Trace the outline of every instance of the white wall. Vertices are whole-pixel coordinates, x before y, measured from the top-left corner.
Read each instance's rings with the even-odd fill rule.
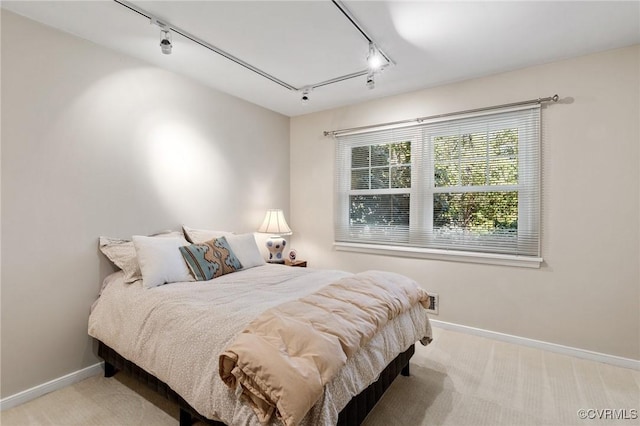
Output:
[[[295,245],[300,258],[308,259],[312,266],[350,270],[385,269],[409,275],[440,296],[440,320],[640,360],[640,174],[640,95],[640,45],[387,98],[353,106],[291,118],[291,226],[296,232]],[[340,252],[333,250],[333,192],[334,142],[322,136],[325,131],[432,115],[549,96],[557,92],[564,103],[549,106],[542,111],[543,141],[543,266],[537,270]]]
[[[126,237],[177,228],[183,223],[193,227],[209,227],[245,232],[257,230],[268,207],[289,208],[289,118],[205,87],[186,79],[2,10],[2,147],[1,194],[2,219],[1,396],[5,397],[98,362],[86,330],[89,308],[111,266],[98,251],[98,236]]]

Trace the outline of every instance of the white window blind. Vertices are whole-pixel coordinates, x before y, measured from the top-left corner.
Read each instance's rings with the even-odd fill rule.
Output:
[[[540,253],[540,158],[540,108],[536,105],[503,111],[494,111],[465,117],[427,122],[404,127],[337,136],[335,236],[335,242],[373,244],[431,249],[537,257]]]

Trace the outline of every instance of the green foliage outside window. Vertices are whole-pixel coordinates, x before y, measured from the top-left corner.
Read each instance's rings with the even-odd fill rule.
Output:
[[[518,210],[518,192],[514,190],[500,190],[501,186],[518,185],[518,129],[504,129],[504,130],[453,136],[439,136],[434,138],[434,187],[445,188],[451,191],[433,193],[433,228],[465,230],[477,234],[486,234],[504,230],[517,230]],[[472,187],[495,187],[495,191],[477,191]]]
[[[411,142],[402,142],[400,143],[361,146],[352,148],[351,165],[351,190],[360,190],[410,189],[411,185]],[[350,195],[350,224],[355,225],[384,225],[391,226],[400,225],[409,226],[409,217],[410,195],[406,194],[386,194]]]
[[[499,233],[518,230],[518,193],[515,187],[518,183],[518,129],[504,129],[497,131],[433,137],[433,230],[469,232],[477,235]],[[359,146],[351,148],[351,190],[383,190],[411,188],[411,142]],[[349,195],[350,208],[349,217],[351,225],[409,226],[410,216],[410,193],[388,194],[383,192],[377,194]]]

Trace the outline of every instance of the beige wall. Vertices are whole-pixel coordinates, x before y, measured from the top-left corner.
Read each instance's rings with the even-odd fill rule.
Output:
[[[383,269],[404,273],[419,281],[425,289],[438,293],[440,298],[440,320],[640,360],[640,253],[639,249],[640,137],[639,125],[640,47],[635,46],[402,95],[357,105],[293,118],[291,122],[291,227],[296,231],[294,245],[300,257],[309,260],[313,266],[350,270]],[[333,194],[334,142],[322,136],[323,131],[432,115],[549,96],[559,93],[564,102],[543,109],[543,266],[537,270],[340,252],[333,250]]]
[[[1,196],[2,216],[1,395],[5,397],[98,362],[86,331],[89,309],[110,266],[98,251],[98,236],[130,237],[178,227],[182,222],[194,227],[212,227],[240,231],[255,231],[268,207],[289,208],[289,118],[202,86],[184,78],[28,20],[2,10],[2,143]]]

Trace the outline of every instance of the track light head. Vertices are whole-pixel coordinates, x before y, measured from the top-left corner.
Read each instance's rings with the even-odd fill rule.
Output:
[[[161,38],[160,45],[162,53],[167,55],[171,54],[172,50],[171,34],[170,32],[166,30],[162,30],[161,33]]]
[[[372,72],[371,72],[367,75],[366,86],[369,90],[371,90],[375,88],[375,86],[374,73]]]
[[[151,24],[159,27],[161,31],[160,34],[160,45],[162,53],[167,55],[171,54],[172,50],[172,39],[169,25],[155,17],[152,16],[150,19]]]
[[[367,56],[367,61],[370,72],[374,72],[378,70],[383,66],[384,62],[384,58],[383,56],[373,42],[369,42],[369,52]]]
[[[301,102],[304,104],[307,104],[309,100],[309,94],[311,90],[311,88],[309,87],[305,87],[302,92]]]

